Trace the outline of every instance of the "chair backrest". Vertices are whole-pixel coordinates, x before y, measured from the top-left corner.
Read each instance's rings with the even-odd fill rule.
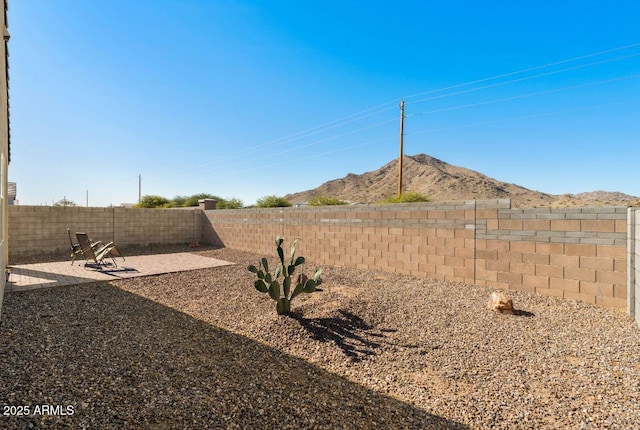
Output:
[[[97,263],[97,259],[89,240],[88,235],[85,233],[80,232],[76,232],[76,236],[82,250],[84,254],[86,259],[93,259]]]
[[[68,235],[70,244],[72,249],[75,249],[75,246],[73,242],[71,237],[70,228],[67,228]]]

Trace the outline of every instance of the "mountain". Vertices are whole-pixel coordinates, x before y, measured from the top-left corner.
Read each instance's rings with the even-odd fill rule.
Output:
[[[452,165],[433,157],[423,154],[419,154],[412,156],[403,156],[403,190],[421,193],[429,197],[433,202],[478,199],[511,199],[512,207],[553,207],[615,205],[636,205],[640,203],[640,198],[616,192],[595,191],[589,193],[554,195],[528,189],[518,185],[499,181],[472,170]],[[304,202],[315,196],[328,196],[355,203],[375,203],[383,198],[396,195],[398,186],[398,160],[393,160],[377,170],[358,175],[350,174],[342,178],[329,181],[314,189],[287,195],[285,198],[294,204]]]

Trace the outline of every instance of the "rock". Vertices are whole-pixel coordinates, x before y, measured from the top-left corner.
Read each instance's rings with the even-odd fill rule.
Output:
[[[496,312],[514,314],[515,312],[513,304],[512,298],[500,293],[492,292],[488,304],[488,308]]]

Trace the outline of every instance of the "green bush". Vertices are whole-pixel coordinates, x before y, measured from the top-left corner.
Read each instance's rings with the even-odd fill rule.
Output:
[[[431,200],[426,196],[416,192],[407,192],[395,196],[386,198],[379,201],[378,203],[385,204],[402,203],[427,202]]]
[[[170,203],[171,207],[184,207],[185,203],[188,198],[188,196],[182,196],[178,195],[173,198]]]
[[[70,200],[66,199],[66,197],[62,197],[64,198],[60,200],[55,202],[53,205],[53,206],[60,207],[74,207],[78,205],[74,202]]]
[[[177,195],[171,200],[161,196],[151,195],[145,195],[139,204],[135,205],[135,207],[142,208],[168,208],[191,207],[195,207],[199,205],[199,200],[204,199],[213,199],[217,201],[216,209],[237,209],[243,207],[243,202],[238,198],[223,199],[212,194],[204,193],[200,193],[189,196],[185,196]]]
[[[206,199],[213,199],[217,201],[218,202],[222,202],[220,201],[224,200],[217,196],[207,193],[198,193],[200,194],[195,194],[186,198],[182,206],[185,207],[194,207],[199,205],[199,200]]]
[[[216,208],[219,209],[239,209],[243,207],[243,203],[242,200],[235,198],[232,198],[228,199],[222,199],[217,203]]]
[[[288,207],[292,206],[292,204],[282,197],[278,197],[274,195],[270,195],[257,199],[256,206],[260,208]]]
[[[321,196],[317,196],[308,200],[307,204],[310,206],[322,206],[341,205],[345,205],[348,203],[335,197]]]
[[[146,195],[141,198],[141,201],[134,207],[141,208],[159,208],[166,207],[171,202],[166,198],[161,196],[153,195]]]

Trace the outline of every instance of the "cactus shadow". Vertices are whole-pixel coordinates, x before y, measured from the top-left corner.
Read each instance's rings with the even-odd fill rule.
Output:
[[[295,312],[288,315],[293,319],[299,322],[307,331],[313,339],[323,342],[333,342],[348,357],[354,362],[358,362],[368,356],[376,355],[376,351],[381,345],[380,340],[383,336],[383,332],[374,328],[373,326],[367,323],[360,317],[348,311],[342,309],[338,309],[335,315],[330,317],[316,318],[306,318],[300,313]]]

